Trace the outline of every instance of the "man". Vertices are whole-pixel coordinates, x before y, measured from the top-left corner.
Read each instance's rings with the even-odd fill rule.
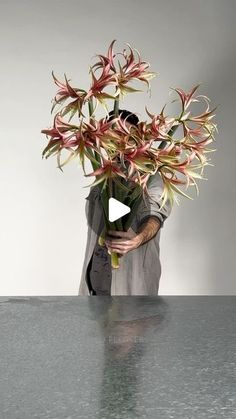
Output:
[[[142,201],[135,216],[131,226],[128,232],[116,231],[109,231],[106,237],[105,246],[98,245],[98,239],[104,225],[103,218],[103,213],[99,188],[95,186],[91,189],[86,201],[86,215],[88,226],[87,244],[78,295],[158,295],[159,283],[161,274],[160,251],[159,243],[160,241],[160,232],[164,222],[171,212],[170,202],[168,200],[164,207],[160,210],[161,203],[160,198],[163,191],[163,183],[159,172],[152,176],[148,185],[148,190],[151,197],[146,197],[146,202]],[[122,119],[126,118],[126,125],[137,125],[139,121],[137,116],[129,111],[120,109],[119,113]],[[110,251],[117,252],[120,256],[120,267],[112,270],[111,265]],[[111,119],[113,114],[111,111],[109,114]]]

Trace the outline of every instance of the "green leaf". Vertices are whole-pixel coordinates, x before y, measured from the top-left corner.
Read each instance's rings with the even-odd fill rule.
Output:
[[[60,166],[61,167],[62,167],[68,163],[70,163],[68,162],[75,158],[78,153],[77,153],[74,151],[72,151],[68,157]]]
[[[42,158],[47,152],[47,151],[51,150],[53,153],[53,149],[57,149],[59,145],[58,143],[53,145],[52,143],[49,143],[45,148],[42,153]]]
[[[178,187],[172,184],[171,183],[171,188],[175,190],[175,191],[181,195],[185,196],[186,197],[189,199],[193,200],[193,198],[189,196],[178,188]]]

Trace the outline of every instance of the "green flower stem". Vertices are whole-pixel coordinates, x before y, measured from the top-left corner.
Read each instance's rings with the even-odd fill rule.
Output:
[[[92,97],[88,100],[89,113],[90,119],[90,123],[91,121],[92,115],[94,110],[93,103],[93,99]],[[99,154],[94,150],[94,153],[91,149],[91,153],[92,152],[94,157],[97,161],[98,162],[98,166],[96,167],[100,167],[101,165],[101,158]]]
[[[117,117],[119,116],[119,94],[114,101],[114,109],[113,107],[114,116]],[[116,127],[115,126],[115,124],[116,123],[112,124],[112,128]]]
[[[128,215],[125,222],[124,221],[124,225],[123,229],[124,231],[128,231],[133,221],[133,220],[137,213],[139,207],[141,203],[143,196],[142,198],[142,195],[140,196],[134,200],[132,205],[131,206],[131,211]]]
[[[102,204],[104,211],[104,215],[106,227],[107,231],[108,230],[110,229],[115,230],[115,224],[114,222],[110,222],[108,218],[108,206],[109,196],[109,192],[106,187],[102,192],[101,190],[101,196]]]
[[[111,178],[109,178],[108,181],[108,185],[102,190],[101,191],[101,198],[104,212],[104,216],[106,228],[106,231],[110,230],[117,230],[120,225],[118,222],[118,224],[114,222],[110,222],[108,218],[108,204],[109,198],[113,196],[113,190],[115,194],[115,184],[114,186]],[[119,258],[117,253],[113,252],[111,252],[111,264],[112,268],[116,269],[119,268]],[[119,116],[118,110],[119,112],[119,98],[118,96],[115,100],[114,107],[114,112],[115,116]],[[105,233],[104,229],[101,237],[105,237],[106,232]],[[112,128],[116,127],[113,123]],[[90,109],[92,109],[90,104]],[[122,228],[122,223],[121,226]]]
[[[109,197],[112,197],[118,200],[122,200],[121,199],[119,196],[117,186],[115,182],[111,177],[109,180]],[[114,222],[114,230],[124,231],[123,230],[122,221],[123,220],[119,219],[115,221]]]
[[[164,149],[165,147],[168,143],[167,141],[162,141],[158,147],[156,148],[160,149]],[[178,125],[171,128],[171,130],[166,134],[172,136],[178,127]]]
[[[100,167],[100,164],[99,163],[94,161],[95,159],[96,161],[95,156],[92,149],[91,148],[87,148],[86,150],[89,155],[91,156],[91,160],[90,161],[92,165],[94,171]],[[95,178],[97,179],[100,177],[98,176]]]
[[[167,134],[167,135],[172,136],[178,127],[178,125],[174,126],[173,126]],[[166,147],[165,146],[169,143],[166,141],[162,141],[164,142],[161,142],[158,148],[158,149],[162,149]],[[178,118],[175,119],[179,122],[180,122],[182,117],[184,113],[184,108]]]
[[[111,266],[115,269],[119,268],[119,258],[117,254],[118,253],[112,252],[111,253]]]
[[[117,117],[119,116],[119,94],[114,101],[114,109],[113,107],[114,116]],[[114,198],[119,200],[118,193],[117,185],[113,181],[113,195],[111,194],[109,195],[114,197]],[[115,225],[115,230],[119,230],[122,231],[123,229],[122,221],[123,220],[119,219],[114,223]],[[115,124],[113,124],[112,127],[113,129],[115,126]]]
[[[109,185],[102,191],[101,192],[101,196],[102,204],[104,212],[105,228],[102,233],[100,237],[100,242],[104,242],[105,236],[107,231],[110,230],[116,230],[116,226],[114,222],[110,222],[108,218],[108,210],[109,190]],[[119,259],[117,253],[113,252],[111,252],[111,264],[112,268],[117,269],[119,266]]]
[[[109,190],[109,197],[110,199],[113,195],[113,184],[111,176],[108,180]]]
[[[114,101],[114,113],[116,117],[119,116],[119,111],[118,113],[119,109],[119,94]]]
[[[112,198],[116,198],[116,195],[115,182],[113,182],[112,178],[109,178],[109,198],[107,199],[114,197]],[[121,228],[122,230],[122,223],[121,226],[119,220],[117,220],[113,222],[110,222],[110,226],[111,225],[113,230],[119,230]]]

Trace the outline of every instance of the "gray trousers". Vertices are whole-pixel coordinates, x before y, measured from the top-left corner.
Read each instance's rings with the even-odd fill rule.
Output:
[[[111,258],[108,252],[106,247],[101,247],[97,243],[87,269],[87,281],[90,292],[90,295],[111,295],[111,281],[112,277]]]

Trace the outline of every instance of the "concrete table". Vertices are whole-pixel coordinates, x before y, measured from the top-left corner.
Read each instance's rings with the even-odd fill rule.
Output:
[[[0,358],[0,419],[51,419],[88,418],[111,419],[164,418],[185,419],[236,418],[236,372],[235,365],[236,343],[236,296],[160,296],[154,297],[140,296],[100,296],[28,297],[0,297]]]

